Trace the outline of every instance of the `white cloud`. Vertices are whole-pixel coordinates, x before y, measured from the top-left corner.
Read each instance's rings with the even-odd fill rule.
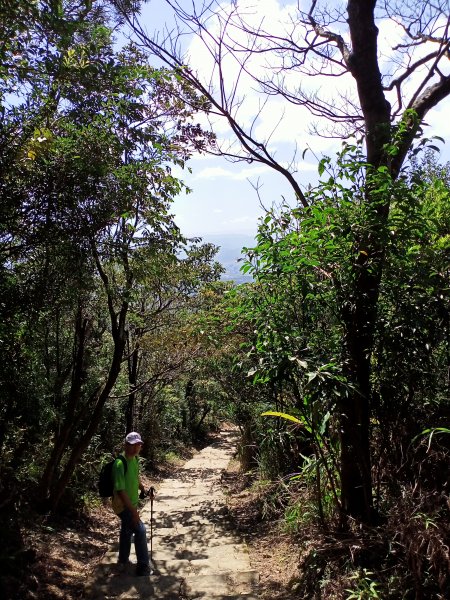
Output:
[[[221,177],[230,177],[230,172],[225,169],[221,167],[208,167],[200,171],[194,175],[194,179],[215,179]]]
[[[230,163],[210,155],[197,155],[189,163],[193,170],[192,176],[183,170],[180,175],[194,190],[187,200],[178,202],[179,211],[186,215],[183,222],[192,232],[201,227],[205,230],[233,230],[254,228],[261,209],[257,195],[246,180],[250,180],[254,185],[258,178],[258,193],[267,207],[282,196],[289,198],[292,190],[284,178],[269,167],[255,163]],[[324,153],[333,157],[341,145],[339,140],[312,135],[309,131],[313,118],[306,108],[290,103],[280,96],[271,96],[262,107],[263,96],[255,90],[255,83],[247,73],[243,72],[231,56],[226,56],[222,66],[228,94],[236,92],[235,101],[239,104],[238,123],[258,141],[269,140],[270,150],[281,165],[286,167],[297,151],[298,164],[292,165],[297,180],[303,184],[316,181],[317,161]],[[283,0],[234,0],[221,2],[224,9],[232,5],[254,7],[245,11],[248,23],[256,27],[264,16],[263,26],[273,35],[282,33],[282,21],[297,8],[297,0],[287,3]],[[293,69],[286,80],[292,90],[301,83],[302,89],[317,90],[335,107],[344,102],[347,94],[356,94],[355,82],[349,74],[336,78],[302,77]],[[387,79],[395,72],[396,64],[392,60],[392,48],[402,40],[402,28],[391,19],[380,19],[377,24],[379,28],[380,67]],[[199,70],[205,83],[209,83],[213,69],[213,58],[199,38],[193,37],[188,49],[193,67]],[[436,133],[450,141],[450,120],[447,116],[448,104],[447,100],[427,114],[426,120],[431,126],[425,129],[425,135],[431,136]],[[220,146],[232,143],[235,138],[226,120],[213,115],[212,122]],[[267,66],[266,75],[273,74],[276,63],[264,64],[266,55],[255,53],[245,65],[252,73],[261,76]],[[234,30],[235,42],[245,44],[244,35]],[[218,20],[211,19],[211,34],[217,34]],[[209,126],[207,116],[198,115],[199,122],[205,127]],[[412,85],[418,85],[416,76],[406,88],[409,93]],[[341,33],[348,39],[345,22]],[[299,43],[302,32],[298,27],[296,33]],[[310,149],[302,160],[302,154],[306,147]],[[202,204],[198,210],[193,210],[197,203]],[[238,143],[234,148],[238,153]]]
[[[426,115],[425,120],[427,126],[424,127],[424,133],[425,137],[432,137],[433,135],[437,135],[445,140],[445,145],[438,141],[435,143],[441,150],[441,157],[442,161],[450,161],[450,120],[448,116],[449,111],[448,100],[446,104],[442,104],[435,108]]]
[[[318,167],[317,162],[312,163],[304,162],[303,162],[298,165],[297,172],[312,172],[317,173],[317,171]]]
[[[306,108],[291,104],[281,97],[269,97],[266,105],[262,105],[263,96],[254,89],[257,85],[248,72],[257,77],[276,77],[277,59],[274,53],[270,53],[270,64],[266,64],[268,54],[255,52],[246,58],[244,71],[233,56],[225,53],[221,64],[223,79],[225,83],[224,95],[229,98],[233,95],[237,112],[237,119],[247,133],[252,133],[254,138],[261,142],[268,141],[271,152],[280,152],[284,158],[291,158],[296,147],[302,152],[308,145],[318,154],[334,154],[340,143],[335,139],[314,136],[309,133],[311,123],[314,119]],[[299,4],[293,1],[288,3],[275,0],[239,0],[231,2],[226,0],[219,5],[224,14],[231,14],[236,7],[250,29],[260,27],[273,35],[283,36],[290,27],[294,32],[295,39],[301,46],[305,32],[299,24],[294,25]],[[214,70],[214,40],[223,35],[237,47],[246,48],[247,44],[246,34],[238,26],[232,27],[237,17],[231,17],[229,27],[224,31],[219,12],[209,20],[209,29],[202,39],[194,36],[187,52],[194,66],[202,73],[205,83],[214,82],[216,91],[220,89],[217,74]],[[350,74],[332,78],[324,76],[302,77],[296,69],[284,70],[285,83],[294,92],[301,87],[303,91],[317,92],[334,107],[346,112],[346,97],[358,105],[355,82]],[[396,70],[405,66],[393,59],[393,49],[405,39],[406,35],[401,25],[392,18],[379,18],[377,22],[379,29],[378,43],[381,69],[388,82]],[[226,119],[214,117],[213,129],[222,140],[235,140]],[[410,96],[425,74],[420,70],[403,86],[405,94]],[[334,25],[332,30],[340,32],[349,43],[348,29],[344,23]],[[414,61],[430,51],[425,44],[416,48]],[[396,105],[395,92],[388,94],[392,105]],[[408,60],[408,55],[401,56],[397,54],[396,59]],[[323,119],[319,125],[330,126],[330,122]],[[279,149],[282,143],[290,144],[289,148]],[[442,17],[442,27],[446,20]]]
[[[226,220],[223,224],[226,225],[237,225],[252,224],[252,226],[255,222],[255,215],[251,215],[251,216],[247,215]]]
[[[267,54],[255,52],[246,57],[245,70],[232,55],[225,53],[220,66],[225,86],[224,97],[233,98],[234,105],[228,107],[246,132],[252,134],[255,139],[261,142],[267,142],[271,152],[276,154],[279,161],[292,159],[296,150],[301,154],[306,147],[311,147],[317,154],[332,153],[337,144],[336,140],[314,136],[308,133],[312,117],[306,108],[287,102],[284,98],[271,96],[265,103],[265,96],[258,92],[254,77],[273,77],[277,65],[273,63],[274,57],[271,52],[271,63],[267,64]],[[286,35],[297,15],[297,2],[286,3],[275,0],[239,0],[235,2],[223,1],[220,6],[224,14],[230,14],[237,5],[240,14],[245,16],[245,21],[249,28],[261,28],[273,35]],[[198,70],[205,85],[212,84],[217,92],[220,88],[214,57],[217,50],[213,42],[221,35],[228,36],[235,46],[244,48],[248,45],[245,32],[241,28],[228,25],[228,29],[224,32],[218,10],[216,16],[208,21],[208,33],[204,33],[202,37],[194,36],[189,46],[187,54],[191,65]],[[315,89],[322,84],[331,104],[335,104],[348,93],[354,82],[349,74],[345,77],[333,78],[331,87],[329,78],[312,78]],[[204,126],[211,125],[219,139],[219,147],[225,148],[236,139],[225,118],[213,116],[209,124],[207,116],[202,116],[200,121]],[[285,72],[286,84],[294,90],[301,81],[303,88],[311,83],[307,77],[300,79],[298,72]],[[295,37],[300,41],[303,36],[302,27],[296,26]],[[210,172],[211,177],[220,175]],[[236,153],[239,147],[235,144]]]
[[[232,218],[234,219],[229,219],[227,222],[231,224],[246,223],[253,222],[254,220],[254,216],[241,216],[243,217]]]

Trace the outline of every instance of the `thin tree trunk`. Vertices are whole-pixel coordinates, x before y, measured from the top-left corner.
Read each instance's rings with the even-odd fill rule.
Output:
[[[190,379],[187,383],[185,389],[185,400],[187,404],[187,410],[188,428],[189,434],[192,439],[195,433],[195,407],[194,403],[195,399],[194,381]]]
[[[95,401],[95,397],[90,399],[89,405],[95,404],[87,427],[85,431],[73,448],[67,463],[60,477],[55,483],[50,495],[49,502],[52,511],[56,509],[75,469],[100,424],[104,405],[107,401],[120,373],[122,360],[125,347],[125,333],[122,327],[122,331],[115,337],[115,343],[114,352],[107,380],[104,386],[98,395]],[[121,310],[126,312],[126,308]]]
[[[198,436],[203,422],[211,410],[211,408],[208,404],[203,410],[202,415],[195,427],[195,435]]]
[[[73,430],[78,420],[75,417],[77,408],[80,403],[83,374],[87,328],[87,320],[83,319],[81,308],[79,308],[76,319],[74,361],[72,375],[72,381],[69,394],[67,410],[64,422],[59,428],[59,432],[56,434],[52,451],[41,478],[39,486],[41,498],[44,500],[49,496],[57,470],[68,445]]]
[[[134,419],[136,399],[136,393],[135,391],[137,383],[139,352],[139,345],[137,342],[131,354],[129,352],[128,363],[128,373],[129,387],[130,391],[126,408],[126,432],[128,433],[134,429]]]

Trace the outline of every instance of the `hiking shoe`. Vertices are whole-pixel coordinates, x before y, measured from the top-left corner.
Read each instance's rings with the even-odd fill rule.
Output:
[[[120,573],[125,573],[129,571],[132,566],[133,563],[129,560],[124,562],[119,561],[116,563],[117,567],[117,572]]]
[[[138,564],[136,568],[136,576],[148,576],[152,575],[153,572],[149,565],[143,564]]]

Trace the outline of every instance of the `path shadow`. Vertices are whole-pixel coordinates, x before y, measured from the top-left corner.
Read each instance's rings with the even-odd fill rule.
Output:
[[[156,494],[152,510],[146,505],[141,513],[148,534],[154,533],[152,558],[156,572],[148,578],[135,577],[132,573],[117,574],[117,546],[94,571],[85,597],[90,600],[103,600],[113,598],[124,600],[155,598],[159,600],[183,600],[191,597],[194,589],[196,599],[211,597],[204,590],[205,586],[210,590],[217,586],[222,589],[230,590],[226,600],[241,600],[242,595],[233,595],[237,587],[247,584],[249,566],[240,573],[243,558],[235,553],[240,543],[233,531],[233,527],[227,509],[216,492],[221,490],[222,466],[208,467],[208,460],[215,461],[218,454],[233,447],[234,431],[210,444],[203,458],[204,467],[192,462],[192,467],[188,464],[165,481],[166,487]],[[219,458],[218,465],[223,465],[223,454]],[[231,456],[232,452],[226,452],[225,456]]]

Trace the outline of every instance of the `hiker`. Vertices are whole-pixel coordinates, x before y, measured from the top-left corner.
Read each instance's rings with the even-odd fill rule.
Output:
[[[122,460],[119,456],[115,461],[112,470],[114,489],[112,501],[113,510],[119,517],[121,521],[118,564],[124,568],[128,564],[133,533],[137,560],[136,575],[141,576],[147,576],[151,573],[145,526],[140,519],[138,511],[139,489],[145,494],[145,489],[139,478],[139,465],[138,456],[143,444],[140,434],[136,432],[131,432],[126,435],[124,456],[127,462],[126,470]]]

